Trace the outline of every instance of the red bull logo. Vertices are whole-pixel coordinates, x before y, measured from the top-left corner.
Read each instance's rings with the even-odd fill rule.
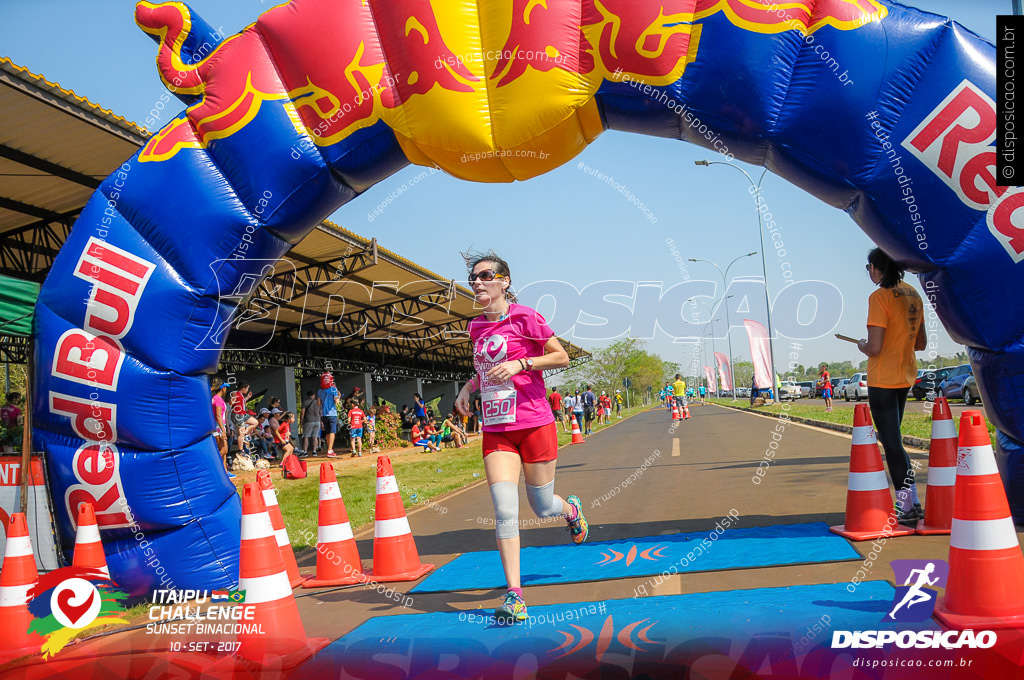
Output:
[[[75,268],[75,276],[92,284],[83,328],[74,328],[63,333],[57,341],[53,357],[52,376],[92,387],[91,399],[83,399],[53,391],[49,392],[49,411],[69,417],[74,433],[84,441],[73,456],[72,467],[77,483],[67,489],[64,500],[69,517],[75,518],[81,503],[92,503],[98,524],[108,528],[128,526],[120,469],[120,454],[114,442],[118,441],[116,405],[100,399],[99,390],[116,391],[124,357],[120,340],[131,328],[140,299],[155,268],[155,264],[91,236]]]
[[[282,106],[298,132],[310,135],[319,146],[330,145],[381,120],[390,125],[409,159],[474,179],[526,178],[563,164],[603,130],[592,98],[604,81],[622,73],[656,87],[675,83],[697,56],[703,18],[721,12],[738,27],[767,34],[797,29],[807,34],[827,25],[846,31],[885,16],[887,10],[874,0],[804,0],[777,5],[751,0],[681,0],[636,3],[628,0],[585,0],[581,3],[537,0],[519,0],[467,9],[417,0],[395,3],[378,0],[295,0],[267,11],[259,20],[190,64],[181,55],[192,23],[189,9],[181,3],[155,5],[145,0],[138,5],[135,18],[144,31],[160,37],[158,64],[162,79],[173,92],[200,95],[200,101],[154,136],[139,155],[142,161],[164,160],[187,148],[204,148],[214,140],[226,138],[248,125],[265,105]],[[478,155],[498,149],[523,149],[543,144],[546,154],[519,155],[514,162]],[[536,117],[553,111],[560,122],[538,135]],[[453,136],[461,141],[460,149],[450,149]],[[579,123],[568,125],[565,116],[579,117]],[[472,153],[476,161],[458,160]]]
[[[981,88],[965,79],[937,105],[903,141],[902,145],[936,175],[964,204],[973,209],[986,211],[987,227],[1015,264],[1024,261],[1024,229],[1016,212],[1024,207],[1024,190],[1018,187],[1001,186],[997,171],[997,157],[994,145],[997,131],[996,104]],[[914,220],[920,249],[928,249],[922,220]],[[909,206],[910,192],[904,191],[904,200]]]

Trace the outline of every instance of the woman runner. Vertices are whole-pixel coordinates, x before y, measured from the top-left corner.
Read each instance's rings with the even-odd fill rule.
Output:
[[[544,319],[533,309],[514,303],[510,290],[510,271],[506,262],[491,251],[483,255],[466,257],[469,273],[469,283],[485,312],[468,325],[477,375],[462,388],[456,400],[456,408],[460,413],[469,414],[471,395],[480,389],[483,409],[483,453],[485,470],[495,511],[497,543],[508,587],[502,603],[495,611],[495,618],[502,621],[522,621],[528,617],[520,579],[519,498],[518,482],[521,470],[524,474],[529,504],[539,518],[561,516],[566,519],[573,544],[581,544],[588,537],[588,527],[579,497],[572,495],[564,500],[553,493],[557,456],[557,432],[545,389],[542,370],[566,367],[569,362],[567,354]]]

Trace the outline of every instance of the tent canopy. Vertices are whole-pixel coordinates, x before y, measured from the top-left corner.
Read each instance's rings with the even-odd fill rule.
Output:
[[[34,309],[41,285],[34,282],[21,280],[0,275],[0,335],[22,337],[26,338],[31,337]]]

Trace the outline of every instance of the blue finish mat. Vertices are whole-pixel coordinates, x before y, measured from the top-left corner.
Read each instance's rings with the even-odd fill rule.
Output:
[[[727,591],[529,607],[529,620],[511,625],[496,624],[489,610],[384,616],[371,619],[324,649],[301,669],[297,677],[417,677],[417,673],[436,669],[437,677],[511,677],[526,670],[578,669],[628,660],[633,670],[687,666],[703,655],[725,655],[737,660],[750,659],[757,668],[766,655],[779,668],[808,653],[827,654],[833,630],[865,630],[890,628],[880,621],[889,609],[896,590],[885,581],[867,581],[849,593],[848,583]],[[937,629],[930,620],[921,624],[893,623],[898,630]]]
[[[831,533],[824,522],[792,525],[729,529],[719,532],[701,532],[582,544],[525,548],[521,550],[522,580],[523,586],[614,579],[668,573],[719,570],[862,559],[843,537]],[[498,588],[506,584],[497,550],[463,554],[437,570],[409,592],[416,593]]]

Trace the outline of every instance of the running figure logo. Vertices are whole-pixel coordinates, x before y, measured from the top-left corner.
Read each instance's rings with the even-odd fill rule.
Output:
[[[895,582],[904,584],[897,587],[891,609],[883,620],[889,622],[895,621],[906,622],[924,621],[933,614],[937,598],[937,591],[924,586],[945,587],[949,569],[948,564],[942,560],[893,560],[891,564],[895,577]]]

